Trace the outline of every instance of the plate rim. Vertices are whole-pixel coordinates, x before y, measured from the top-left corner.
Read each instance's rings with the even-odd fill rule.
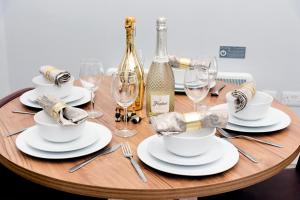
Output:
[[[90,92],[85,88],[77,86],[73,86],[79,88],[84,92],[84,96],[78,100],[67,103],[67,105],[74,106],[79,106],[89,102],[91,98],[90,96]],[[24,93],[19,97],[19,101],[24,105],[32,108],[36,108],[41,109],[41,106],[38,105],[30,100],[26,98],[26,94],[27,96],[29,91],[28,91]]]
[[[186,164],[180,163],[176,163],[172,161],[170,161],[166,159],[159,158],[158,156],[153,154],[153,151],[152,153],[150,149],[149,151],[149,147],[148,145],[147,149],[150,154],[151,155],[156,158],[164,162],[165,162],[176,165],[188,166],[192,166],[205,165],[216,161],[222,157],[224,153],[223,151],[223,146],[221,147],[222,149],[219,150],[219,155],[215,158],[212,159],[207,162],[203,163],[203,160],[201,164],[200,162],[198,163],[188,164],[184,163]],[[160,139],[158,135],[157,137],[154,137],[149,143],[153,142],[154,140],[158,140]],[[214,144],[213,148],[214,147],[218,144],[220,144],[220,141],[217,139],[216,138],[217,144]],[[168,153],[172,154],[171,152]],[[203,153],[205,154],[208,152]],[[201,157],[201,155],[198,156]],[[174,155],[176,156],[175,153]],[[185,157],[188,158],[190,157]],[[178,157],[180,157],[179,155]],[[197,155],[196,157],[198,157]]]
[[[282,130],[286,128],[290,125],[292,121],[289,115],[287,114],[283,111],[275,107],[271,107],[278,110],[282,115],[282,119],[276,124],[268,126],[258,127],[249,127],[241,126],[229,123],[227,125],[225,129],[226,129],[243,133],[267,133],[271,132],[278,131]],[[223,105],[226,105],[226,102],[225,104],[221,104],[211,107],[212,108]],[[285,120],[282,120],[283,119]]]
[[[28,141],[28,137],[26,140],[26,136],[23,136],[26,143],[26,144],[35,149],[42,151],[57,153],[61,152],[66,152],[79,150],[87,147],[93,144],[98,140],[100,139],[100,135],[97,134],[96,131],[88,131],[89,134],[95,134],[91,137],[94,137],[93,141],[85,144],[79,147],[66,149],[67,150],[57,150],[59,149],[54,150],[44,149],[31,144],[30,145],[30,141]],[[33,129],[36,129],[36,126],[34,125],[23,132],[24,135],[35,134],[37,138],[38,137],[39,137],[46,142],[52,143],[55,144],[55,142],[51,142],[46,140],[42,138],[38,135],[38,132],[34,133],[32,133]],[[84,135],[88,135],[86,134],[84,134],[82,136],[77,139],[70,141],[71,142],[72,142],[79,139]],[[89,124],[91,124],[87,122],[86,126],[87,125]]]
[[[236,148],[230,143],[220,138],[217,138],[222,142],[227,145],[233,150],[230,157],[232,159],[230,163],[230,164],[221,170],[214,172],[204,173],[203,171],[200,173],[194,173],[196,172],[190,173],[179,173],[180,170],[175,170],[172,172],[169,170],[162,169],[156,166],[154,166],[148,163],[145,159],[141,158],[141,151],[145,152],[155,162],[159,162],[164,164],[162,165],[165,165],[173,167],[186,167],[185,171],[189,171],[189,169],[196,168],[204,167],[208,167],[215,163],[219,162],[222,158],[219,160],[215,162],[209,164],[196,166],[185,166],[175,165],[161,161],[155,158],[149,153],[147,151],[147,146],[152,136],[150,136],[142,141],[138,146],[137,151],[138,158],[146,165],[150,167],[159,171],[171,174],[183,176],[205,176],[217,174],[228,170],[235,166],[238,163],[239,159],[239,154]]]
[[[102,149],[110,143],[112,139],[112,133],[110,129],[104,125],[93,122],[89,122],[98,127],[100,126],[105,129],[105,131],[101,130],[102,137],[101,137],[94,143],[87,147],[77,150],[66,152],[48,152],[35,149],[26,144],[25,140],[22,138],[23,134],[24,133],[20,133],[17,137],[15,143],[18,150],[27,155],[32,157],[45,159],[52,160],[58,160],[75,158],[88,155],[93,153]],[[26,147],[24,148],[30,149],[29,152],[23,148],[25,145]],[[47,157],[44,153],[48,154]],[[19,146],[22,145],[24,146],[22,147]],[[63,154],[68,154],[66,155],[61,155]],[[105,134],[105,136],[102,135]],[[36,153],[31,153],[34,152]]]
[[[65,101],[65,99],[66,99],[70,96],[67,96],[61,99],[67,103],[69,103],[79,100],[85,96],[83,95],[85,95],[83,90],[81,88],[83,87],[73,86],[72,89],[71,95],[76,92],[76,90],[80,92],[81,93],[80,96],[78,95],[79,98],[75,99],[72,99],[68,101]],[[37,95],[35,93],[36,88],[33,89],[26,92],[29,93],[27,94],[28,96],[30,92],[31,93],[33,93],[33,95]],[[29,96],[28,99],[28,100],[32,102],[33,103],[34,103],[33,98],[32,100]]]

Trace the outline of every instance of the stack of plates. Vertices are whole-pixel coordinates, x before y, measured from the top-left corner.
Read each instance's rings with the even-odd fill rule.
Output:
[[[260,133],[271,132],[281,130],[289,126],[291,122],[290,118],[287,114],[282,111],[275,108],[271,107],[268,112],[266,116],[264,118],[257,120],[242,120],[230,115],[226,129],[240,132],[251,133]],[[215,106],[210,109],[227,109],[227,104],[220,104],[222,105]]]
[[[51,142],[42,138],[38,132],[36,127],[34,126],[26,130],[19,135],[16,140],[16,145],[19,150],[29,155],[36,157],[47,159],[63,159],[79,157],[93,153],[105,147],[112,139],[112,135],[110,130],[104,126],[96,123],[90,122],[86,122],[84,133],[77,139],[73,140],[69,142]]]
[[[233,145],[226,141],[222,139],[215,137],[215,145],[207,152],[198,156],[188,157],[179,156],[174,154],[170,152],[164,147],[163,138],[156,135],[149,137],[140,143],[137,152],[139,159],[149,166],[155,169],[165,172],[178,175],[191,176],[202,176],[215,174],[223,172],[231,168],[238,162],[239,156],[237,149]]]
[[[175,92],[185,92],[184,88],[184,84],[180,83],[175,83]],[[211,88],[215,87],[216,83],[216,81],[215,81],[210,84],[210,88]]]
[[[72,89],[71,94],[64,98],[61,99],[66,103],[71,106],[77,106],[82,105],[90,101],[91,97],[90,91],[86,89],[81,87],[73,86]],[[38,96],[35,89],[34,89],[27,92],[20,96],[20,102],[24,105],[35,108],[42,108],[36,103],[35,99],[36,100]]]

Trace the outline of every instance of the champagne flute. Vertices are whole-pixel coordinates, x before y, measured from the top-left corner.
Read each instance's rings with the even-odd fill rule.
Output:
[[[91,97],[91,110],[88,112],[89,118],[93,118],[92,119],[101,117],[104,113],[95,110],[94,106],[95,100],[94,102],[95,96],[95,92],[99,87],[103,74],[103,68],[102,64],[99,60],[95,59],[87,59],[81,61],[80,72],[79,76],[82,86],[90,91]]]
[[[189,98],[193,101],[194,105],[194,111],[197,111],[197,104],[198,104],[207,96],[209,89],[209,82],[210,84],[209,77],[209,73],[208,69],[200,65],[196,65],[198,66],[189,67],[185,72],[184,79],[184,88],[185,92]]]
[[[115,131],[115,134],[122,137],[128,137],[132,136],[136,134],[136,130],[129,130],[127,124],[128,124],[127,115],[127,108],[133,103],[134,103],[138,95],[138,91],[139,87],[138,80],[137,76],[135,72],[127,71],[122,71],[113,74],[112,87],[112,93],[113,97],[119,106],[120,105],[123,109],[124,107],[125,123],[125,128]]]

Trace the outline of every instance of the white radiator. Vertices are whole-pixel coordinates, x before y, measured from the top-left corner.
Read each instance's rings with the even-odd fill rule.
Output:
[[[253,81],[253,79],[252,75],[248,73],[232,72],[218,72],[217,79],[218,80],[223,81],[226,83],[234,84],[239,85],[244,84],[242,83]],[[118,70],[116,69],[118,68],[108,68],[106,71],[106,75],[111,75]],[[145,73],[149,72],[148,71],[148,69],[145,69]],[[183,71],[180,73],[185,73],[184,72],[184,70],[180,70]],[[179,77],[181,76],[174,76],[176,77],[174,78]],[[175,79],[175,82],[179,82],[181,81],[176,81]],[[181,79],[183,76],[183,74],[182,74]]]
[[[227,83],[239,85],[244,84],[242,83],[253,81],[253,77],[252,75],[248,73],[232,72],[218,72],[217,79],[218,80],[223,81]]]

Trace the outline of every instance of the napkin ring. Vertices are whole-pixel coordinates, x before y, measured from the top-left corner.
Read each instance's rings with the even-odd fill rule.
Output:
[[[59,114],[62,109],[68,106],[63,102],[59,102],[57,103],[56,104],[52,106],[51,111],[51,115],[54,119],[58,120],[59,118]]]

